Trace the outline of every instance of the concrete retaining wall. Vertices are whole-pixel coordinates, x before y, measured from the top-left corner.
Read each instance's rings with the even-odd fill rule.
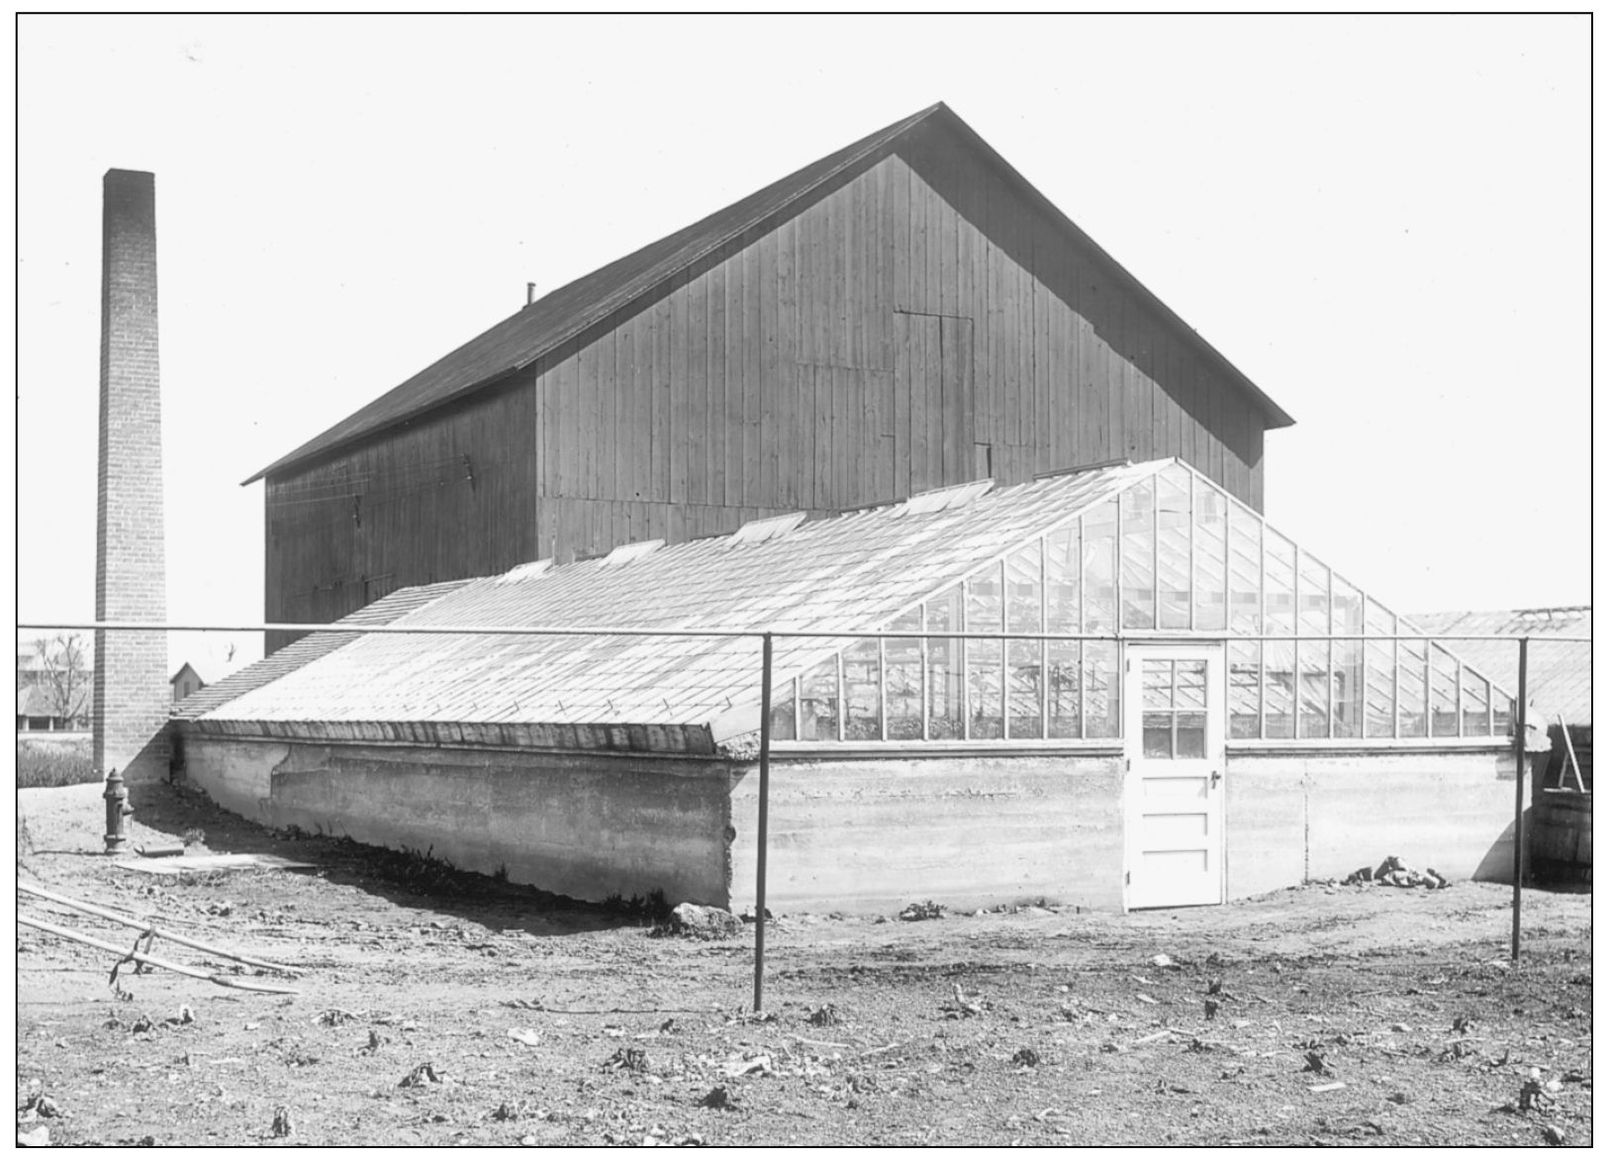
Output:
[[[225,741],[192,735],[185,742],[186,778],[224,807],[268,826],[300,828],[396,849],[429,850],[458,868],[491,874],[506,870],[509,879],[584,900],[644,896],[659,888],[669,901],[727,905],[727,799],[730,769],[725,762],[639,756],[606,757],[547,753]]]
[[[1373,868],[1391,853],[1417,868],[1433,867],[1450,879],[1511,880],[1515,779],[1514,758],[1510,753],[1445,751],[1380,753],[1234,753],[1227,759],[1227,895],[1240,898],[1312,879],[1339,878],[1367,864]]]
[[[1115,756],[980,756],[947,754],[919,759],[774,759],[770,773],[767,907],[773,911],[804,910],[891,912],[913,901],[932,900],[956,908],[972,908],[1037,898],[1094,908],[1115,909],[1122,907],[1122,758]],[[734,908],[754,908],[758,774],[752,765],[732,788]]]

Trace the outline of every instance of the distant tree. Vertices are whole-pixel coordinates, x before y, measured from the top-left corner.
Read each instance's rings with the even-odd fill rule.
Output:
[[[41,662],[41,683],[50,715],[61,718],[69,724],[84,713],[84,703],[91,677],[86,662],[86,652],[83,638],[76,634],[60,634],[52,639],[40,639],[36,643]]]

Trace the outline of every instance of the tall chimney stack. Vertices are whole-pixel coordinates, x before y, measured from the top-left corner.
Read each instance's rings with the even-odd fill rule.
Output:
[[[166,595],[154,188],[153,173],[111,169],[103,179],[103,254],[97,527],[96,620],[163,622],[166,618]],[[96,631],[93,684],[93,764],[103,774],[116,767],[130,785],[166,779],[169,753],[166,729],[171,701],[165,632]]]

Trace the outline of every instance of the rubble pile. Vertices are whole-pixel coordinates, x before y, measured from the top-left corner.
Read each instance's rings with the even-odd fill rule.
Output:
[[[1451,883],[1434,869],[1429,867],[1419,870],[1406,866],[1398,856],[1394,855],[1386,858],[1374,871],[1367,865],[1356,870],[1343,880],[1341,884],[1350,885],[1374,885],[1402,888],[1415,888],[1438,889],[1447,888]]]

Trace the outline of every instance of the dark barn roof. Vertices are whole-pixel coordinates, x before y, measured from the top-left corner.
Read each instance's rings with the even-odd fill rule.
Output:
[[[1176,329],[1187,342],[1228,371],[1235,382],[1258,400],[1272,427],[1292,425],[1293,419],[1044,197],[943,103],[937,103],[850,145],[697,222],[544,296],[470,341],[246,480],[246,485],[403,422],[487,386],[529,366],[640,299],[651,301],[674,279],[715,252],[751,233],[759,235],[809,207],[819,194],[895,152],[910,135],[933,128],[950,133],[1001,173],[1029,200],[1041,208]]]

